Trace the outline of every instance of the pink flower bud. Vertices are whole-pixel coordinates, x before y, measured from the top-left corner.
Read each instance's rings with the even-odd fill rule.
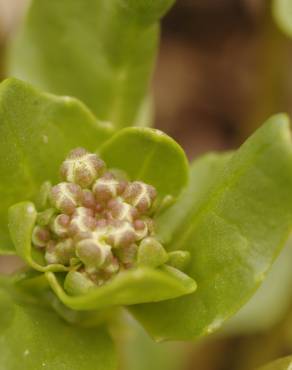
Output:
[[[107,236],[107,242],[113,246],[114,248],[118,248],[127,246],[133,243],[136,239],[136,235],[135,230],[129,222],[116,220],[115,221],[111,221],[109,231],[108,229]]]
[[[93,186],[93,192],[98,203],[105,203],[109,201],[111,199],[116,197],[124,191],[125,187],[125,182],[123,181],[118,181],[111,173],[107,172],[104,176],[96,180]]]
[[[144,182],[135,181],[135,182],[128,184],[128,185],[124,193],[123,192],[123,197],[125,200],[127,202],[138,209],[139,212],[144,213],[148,211],[151,207],[156,197],[156,190],[150,185],[143,183]]]
[[[32,242],[35,246],[40,247],[42,248],[46,246],[49,241],[51,237],[49,230],[45,227],[39,226],[38,225],[34,227],[32,235]]]
[[[103,171],[105,167],[104,162],[95,154],[89,152],[82,148],[78,148],[71,151],[69,155],[63,163],[61,167],[61,175],[63,179],[69,182],[75,183],[79,185],[84,188],[91,186],[92,184]]]
[[[91,209],[83,207],[78,207],[73,214],[69,228],[69,234],[73,236],[79,233],[82,233],[91,231],[95,228],[97,220],[94,217],[94,213]]]
[[[68,214],[72,214],[75,210],[75,208],[79,205],[82,198],[82,191],[79,185],[71,183],[63,182],[53,187],[52,188],[50,194],[50,199],[53,206],[57,209],[63,213]]]
[[[63,238],[68,236],[68,230],[70,223],[70,216],[69,216],[65,214],[59,214],[61,215],[57,215],[51,222],[50,225],[51,229],[54,233],[56,235]]]
[[[77,243],[76,248],[76,253],[85,266],[90,268],[98,268],[103,265],[106,260],[111,253],[111,248],[107,245],[96,240],[92,238],[93,239],[84,239]]]

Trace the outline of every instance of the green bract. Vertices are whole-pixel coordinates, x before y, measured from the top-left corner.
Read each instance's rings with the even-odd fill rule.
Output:
[[[136,1],[124,0],[89,0],[85,1],[75,0],[34,0],[28,13],[27,18],[12,49],[9,62],[11,74],[28,81],[45,90],[53,93],[74,96],[85,102],[100,119],[112,122],[118,127],[125,127],[138,122],[144,126],[150,123],[145,121],[143,112],[147,103],[145,99],[148,94],[148,86],[155,58],[159,36],[159,20],[170,7],[175,0]]]

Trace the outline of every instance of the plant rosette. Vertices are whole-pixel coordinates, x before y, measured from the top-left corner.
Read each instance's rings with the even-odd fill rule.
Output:
[[[133,127],[115,131],[112,125],[99,122],[89,110],[76,99],[46,94],[19,80],[11,79],[0,84],[0,168],[1,172],[0,243],[1,254],[18,254],[27,264],[26,271],[11,278],[1,278],[1,308],[6,313],[2,317],[0,354],[7,369],[19,369],[20,357],[10,356],[15,349],[23,354],[28,368],[42,368],[41,360],[54,368],[51,352],[73,370],[84,357],[80,352],[73,355],[75,366],[48,338],[56,335],[58,327],[68,328],[74,339],[82,329],[97,343],[102,352],[106,345],[111,359],[114,352],[106,327],[109,314],[122,305],[141,323],[151,336],[157,340],[173,339],[187,340],[211,333],[248,301],[261,283],[290,234],[292,223],[292,151],[289,122],[285,115],[275,115],[260,128],[234,153],[213,154],[205,155],[189,165],[183,149],[166,134],[154,129]],[[49,350],[40,356],[36,342],[29,336],[21,343],[16,335],[24,326]],[[79,338],[81,348],[92,357],[87,340]],[[115,369],[110,360],[104,369]],[[65,324],[58,316],[66,319],[69,324]],[[42,330],[51,334],[43,337]]]
[[[156,236],[155,229],[155,219],[166,198],[159,199],[156,189],[152,186],[141,181],[130,181],[121,170],[110,170],[99,156],[82,148],[76,148],[70,152],[60,168],[61,182],[52,187],[48,182],[43,184],[41,191],[37,196],[36,205],[31,202],[20,202],[9,209],[9,229],[17,252],[32,268],[45,273],[50,285],[61,301],[72,309],[83,310],[95,310],[112,306],[134,304],[164,300],[193,292],[196,288],[196,283],[176,267],[184,268],[189,257],[189,253],[185,251],[167,252]],[[145,141],[152,141],[158,134],[154,129],[127,129],[128,135],[139,133]],[[108,149],[111,153],[116,151],[116,139],[100,149],[106,158]],[[176,146],[168,136],[157,142],[159,152],[164,144]],[[184,158],[181,151],[181,162],[183,171]],[[119,137],[125,135],[121,130]],[[139,178],[143,178],[142,172]]]

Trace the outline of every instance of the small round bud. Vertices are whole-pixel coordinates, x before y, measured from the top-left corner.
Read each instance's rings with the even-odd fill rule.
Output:
[[[156,190],[151,186],[142,182],[136,181],[134,182],[129,184],[123,194],[123,198],[124,198],[126,202],[130,203],[133,206],[137,208],[139,212],[144,213],[148,211],[151,207],[156,197]]]
[[[35,246],[40,247],[42,248],[46,246],[49,241],[51,237],[49,230],[46,228],[38,225],[34,227],[32,235],[32,242]]]
[[[76,246],[76,253],[85,266],[91,268],[98,268],[102,266],[108,257],[111,253],[111,249],[108,245],[101,243],[94,239],[85,239],[78,242]]]
[[[71,259],[75,257],[75,250],[74,245],[72,239],[70,239],[68,238],[56,244],[55,249],[55,253],[60,264],[67,265],[69,265],[71,260]]]
[[[120,182],[116,179],[114,177],[111,173],[106,173],[104,176],[96,180],[94,184],[92,189],[96,199],[99,203],[106,203],[106,202],[122,193],[125,188],[125,182]]]
[[[107,242],[113,246],[115,248],[125,247],[135,242],[136,240],[136,235],[135,230],[131,224],[125,221],[121,221],[117,220],[118,221],[113,221],[109,224],[111,225],[108,231],[107,236]]]
[[[136,234],[136,240],[138,241],[144,238],[149,235],[148,226],[146,222],[142,220],[135,220],[133,225],[134,225],[135,230]]]
[[[79,185],[76,184],[63,182],[55,186],[51,189],[50,195],[50,199],[53,206],[57,209],[63,213],[68,214],[72,214],[80,202],[82,197],[82,191]]]
[[[37,223],[41,226],[45,226],[49,225],[50,222],[54,216],[56,212],[57,211],[53,208],[50,208],[42,212],[38,213],[37,219]]]
[[[79,233],[89,232],[95,228],[97,220],[94,218],[94,214],[92,210],[88,208],[82,207],[78,207],[73,214],[69,228],[69,234],[73,236]]]
[[[190,261],[190,254],[188,251],[176,250],[178,251],[173,251],[168,254],[169,258],[168,259],[167,264],[178,269],[182,271],[184,271]]]
[[[96,284],[90,279],[86,273],[79,272],[75,271],[70,271],[66,276],[64,283],[64,288],[66,292],[74,296],[75,295],[79,295],[87,293],[87,292],[93,288],[96,288]]]
[[[46,249],[45,255],[45,259],[48,264],[58,264],[59,262],[58,256],[57,256],[55,248],[56,246],[56,242],[51,240],[51,241],[48,242]]]
[[[103,269],[103,271],[107,276],[109,278],[114,274],[118,272],[120,267],[119,264],[119,262],[117,258],[111,255],[112,256],[109,256],[107,260]]]
[[[82,206],[89,208],[93,210],[96,210],[96,204],[97,206],[94,195],[90,190],[86,189],[82,191]]]
[[[137,257],[138,247],[137,245],[133,243],[126,247],[121,248],[117,251],[117,255],[122,264],[126,267],[124,268],[129,268],[134,267]]]
[[[59,214],[61,215],[57,215],[51,222],[50,225],[51,229],[54,233],[56,235],[63,238],[68,236],[68,230],[70,223],[70,216],[69,216],[65,214]]]
[[[78,184],[83,188],[91,186],[91,185],[102,172],[105,166],[104,162],[95,154],[89,152],[82,148],[78,148],[71,151],[69,155],[63,163],[61,167],[61,175],[64,180],[74,183]]]
[[[142,240],[139,247],[137,257],[137,261],[138,265],[142,265],[152,267],[157,267],[162,265],[167,262],[168,258],[168,254],[167,253],[163,247],[156,239],[152,237],[148,237],[148,238]]]
[[[132,222],[135,217],[137,217],[137,212],[135,208],[129,204],[123,201],[122,198],[118,198],[110,200],[107,206],[107,210],[106,214],[109,219],[124,220],[131,222]]]

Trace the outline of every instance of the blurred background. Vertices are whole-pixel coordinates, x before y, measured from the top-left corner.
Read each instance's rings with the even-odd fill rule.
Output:
[[[292,41],[277,26],[271,12],[271,2],[267,0],[179,0],[163,21],[160,51],[153,79],[153,90],[156,113],[155,125],[175,138],[185,148],[190,160],[208,151],[221,151],[235,148],[270,115],[282,111],[292,113]],[[285,253],[277,263],[268,280],[247,308],[231,321],[222,332],[197,343],[186,343],[154,344],[134,323],[122,339],[124,343],[125,370],[243,370],[252,369],[269,361],[292,353],[292,259],[291,246],[287,246]],[[26,9],[27,0],[0,0],[0,78],[5,78],[5,50]],[[20,264],[16,259],[9,257],[0,259],[1,271],[9,272]]]

